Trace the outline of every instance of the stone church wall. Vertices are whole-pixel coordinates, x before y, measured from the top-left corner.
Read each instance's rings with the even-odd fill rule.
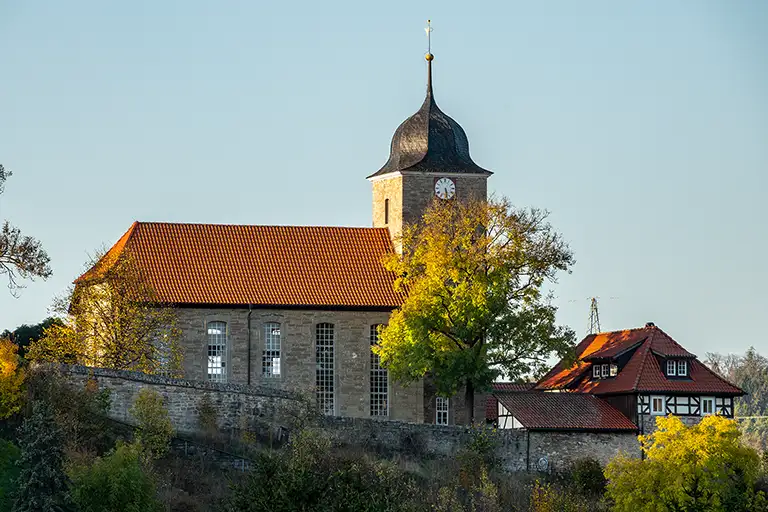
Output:
[[[180,433],[193,435],[200,433],[198,408],[204,396],[208,396],[217,413],[219,430],[225,432],[260,424],[291,429],[295,419],[305,405],[295,393],[271,387],[216,383],[159,377],[140,373],[62,365],[61,369],[72,384],[81,387],[94,378],[99,389],[109,389],[111,393],[110,417],[123,423],[136,424],[129,411],[140,390],[146,387],[157,391],[163,398],[175,429]],[[581,457],[594,457],[604,464],[621,452],[637,457],[639,453],[636,437],[633,433],[529,432],[522,430],[497,430],[496,456],[506,471],[535,470],[560,471],[567,468],[570,462]],[[444,426],[362,418],[326,417],[319,427],[337,444],[419,459],[453,457],[472,439],[472,430],[464,426]]]
[[[329,322],[335,325],[335,368],[336,414],[341,416],[370,417],[370,370],[371,366],[370,333],[371,325],[386,323],[391,313],[379,311],[338,311],[271,309],[252,309],[250,321],[250,384],[286,390],[309,392],[315,388],[315,327],[318,323]],[[182,338],[185,378],[207,380],[207,323],[213,321],[226,322],[228,327],[228,361],[229,383],[248,384],[248,308],[180,308],[178,312]],[[423,387],[419,381],[407,387],[389,381],[389,419],[416,422],[423,422]],[[278,322],[281,326],[281,373],[279,377],[262,377],[262,356],[265,344],[264,325],[268,322]]]

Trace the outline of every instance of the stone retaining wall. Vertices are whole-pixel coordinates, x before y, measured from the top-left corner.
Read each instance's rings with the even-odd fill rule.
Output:
[[[174,426],[179,433],[200,435],[198,407],[204,396],[208,396],[218,416],[218,429],[224,434],[243,429],[256,430],[265,426],[283,428],[290,432],[306,420],[310,408],[300,395],[279,389],[167,378],[140,373],[62,365],[61,369],[73,384],[83,387],[90,378],[95,380],[99,389],[111,389],[111,408],[108,415],[117,421],[136,424],[129,411],[140,389],[151,388],[162,395]],[[592,457],[605,464],[620,452],[639,457],[639,448],[635,433],[539,432],[512,430],[497,430],[490,434],[495,440],[495,456],[506,471],[536,470],[555,471],[565,469],[571,461],[584,457]],[[426,458],[452,457],[472,441],[474,429],[464,426],[448,426],[346,417],[325,417],[315,426],[325,432],[338,445],[354,447],[386,454],[406,456],[419,460]]]

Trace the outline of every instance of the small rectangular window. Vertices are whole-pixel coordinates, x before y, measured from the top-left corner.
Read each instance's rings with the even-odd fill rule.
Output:
[[[603,378],[607,378],[610,374],[610,365],[606,364],[602,364],[604,365],[601,365],[601,377]]]
[[[385,199],[384,206],[384,223],[387,224],[389,223],[389,199]]]
[[[665,415],[664,397],[662,396],[651,396],[651,415]]]
[[[611,364],[610,367],[610,375],[611,377],[615,377],[617,375],[618,371],[618,366],[615,364]]]
[[[449,399],[444,397],[436,396],[436,419],[435,423],[439,425],[449,425]]]
[[[712,397],[702,397],[701,400],[701,409],[700,407],[701,416],[711,415],[715,414],[715,399]]]
[[[683,360],[679,361],[678,360],[677,368],[677,372],[678,376],[687,376],[688,372],[687,371],[687,362]]]
[[[676,361],[674,360],[667,360],[667,375],[670,376],[676,376]]]
[[[600,365],[593,365],[593,378],[600,378]]]

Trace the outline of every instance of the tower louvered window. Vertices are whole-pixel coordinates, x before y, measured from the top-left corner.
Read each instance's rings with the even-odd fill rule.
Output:
[[[316,397],[318,406],[323,413],[327,415],[333,415],[335,411],[334,364],[334,324],[328,323],[321,323],[316,325],[315,341],[316,349]]]
[[[371,350],[370,390],[370,416],[388,416],[388,371],[380,365],[380,357]],[[379,344],[379,329],[380,325],[370,325],[370,342],[371,348]]]

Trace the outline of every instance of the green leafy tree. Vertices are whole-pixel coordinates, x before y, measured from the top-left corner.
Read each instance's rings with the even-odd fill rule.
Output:
[[[20,429],[19,436],[20,459],[18,463],[20,470],[12,512],[62,512],[74,510],[68,490],[68,479],[63,469],[64,459],[63,451],[64,437],[62,431],[56,424],[52,408],[46,402],[34,402],[31,416],[25,420]]]
[[[555,318],[556,309],[543,290],[544,285],[555,281],[557,272],[569,270],[574,261],[568,246],[546,221],[546,212],[513,208],[507,199],[496,201],[434,201],[419,224],[405,227],[401,238],[402,254],[393,254],[385,260],[385,267],[399,276],[395,287],[408,294],[404,304],[392,313],[388,325],[381,330],[380,345],[374,349],[395,379],[406,382],[431,375],[440,395],[451,396],[463,387],[466,394],[467,416],[473,422],[474,392],[486,390],[500,373],[511,379],[543,372],[551,356],[567,357],[572,354],[574,334],[569,328],[556,325]]]
[[[11,497],[14,493],[16,481],[19,473],[19,469],[16,463],[19,458],[20,454],[19,448],[9,441],[4,440],[0,440],[0,510],[5,511],[11,509],[12,503]]]
[[[755,489],[760,471],[760,461],[757,452],[742,443],[741,434],[735,422],[720,416],[708,416],[696,425],[687,428],[677,416],[657,417],[657,431],[639,438],[645,458],[641,460],[621,456],[610,462],[605,471],[608,481],[607,496],[614,501],[615,512],[666,511],[749,512],[765,510],[768,505],[764,494]]]
[[[89,269],[66,294],[55,302],[54,311],[66,320],[63,325],[55,324],[46,329],[43,337],[30,346],[27,358],[35,361],[83,364],[89,366],[175,375],[180,375],[182,371],[180,337],[175,308],[158,301],[154,290],[128,255],[114,255],[107,252],[103,256],[94,258],[85,264]]]
[[[164,405],[162,396],[154,390],[145,388],[140,390],[130,412],[137,422],[136,438],[148,456],[153,459],[162,457],[168,450],[174,431],[168,412]]]
[[[145,512],[162,511],[163,507],[157,498],[156,486],[151,474],[143,468],[140,458],[141,446],[135,445],[119,444],[113,452],[102,458],[97,458],[93,464],[74,467],[71,472],[73,500],[81,512]]]
[[[18,350],[18,346],[9,340],[0,338],[0,419],[7,419],[20,411],[24,401],[24,384],[26,373],[20,365],[20,359],[17,354]]]
[[[23,286],[20,281],[24,279],[34,280],[36,278],[46,279],[52,275],[52,270],[49,264],[50,259],[39,241],[29,236],[22,235],[20,230],[5,220],[0,229],[0,275],[6,275],[8,280],[8,286],[12,294],[17,296],[19,291]],[[0,165],[0,195],[4,190],[5,182],[12,173]]]

